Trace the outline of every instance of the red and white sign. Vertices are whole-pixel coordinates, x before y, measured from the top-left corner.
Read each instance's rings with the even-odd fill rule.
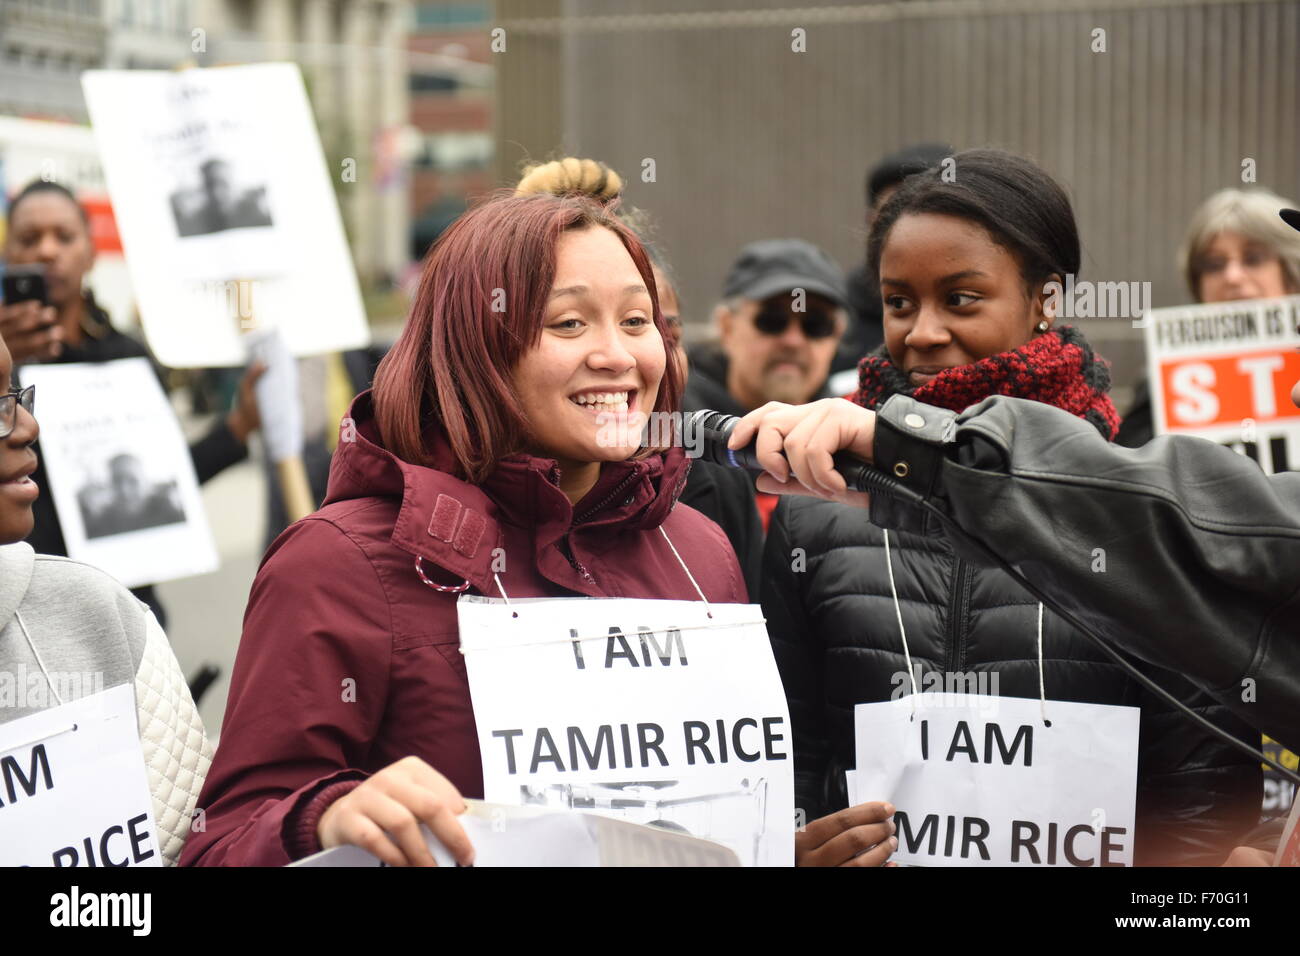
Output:
[[[1195,435],[1227,444],[1257,460],[1266,473],[1300,469],[1300,410],[1290,401],[1290,391],[1300,377],[1300,295],[1281,299],[1251,300],[1152,310],[1143,317],[1156,433]]]

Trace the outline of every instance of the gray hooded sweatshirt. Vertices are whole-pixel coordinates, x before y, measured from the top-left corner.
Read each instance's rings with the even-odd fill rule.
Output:
[[[148,608],[105,571],[62,557],[35,554],[25,542],[0,547],[0,724],[126,683],[134,684],[142,752],[147,770],[164,864],[174,866],[190,828],[195,805],[213,754],[183,676],[162,629]]]

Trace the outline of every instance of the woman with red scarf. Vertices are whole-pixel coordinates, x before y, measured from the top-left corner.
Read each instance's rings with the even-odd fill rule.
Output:
[[[282,865],[328,847],[358,845],[392,865],[433,864],[419,827],[424,823],[462,865],[475,853],[457,818],[466,798],[484,795],[479,743],[458,629],[457,600],[463,592],[505,599],[588,596],[745,603],[746,588],[733,550],[718,526],[678,501],[689,465],[682,448],[640,448],[629,428],[604,434],[606,415],[622,423],[633,413],[677,411],[681,377],[645,250],[609,206],[579,197],[494,197],[456,220],[431,251],[404,332],[378,369],[373,389],[357,397],[343,425],[323,508],[284,531],[269,550],[253,583],[217,755],[200,798],[206,825],[188,838],[182,865]]]
[[[795,746],[796,804],[812,822],[797,836],[797,863],[834,866],[859,860],[860,843],[842,833],[848,799],[844,771],[855,766],[854,705],[889,700],[919,672],[995,677],[994,695],[1140,707],[1134,860],[1140,864],[1218,864],[1255,820],[1261,787],[1259,767],[1164,704],[999,570],[972,563],[928,527],[886,532],[870,522],[866,510],[815,498],[789,497],[778,507],[769,532],[764,562],[763,605],[790,706]],[[1056,405],[1091,424],[1110,441],[1120,422],[1109,396],[1110,372],[1079,331],[1054,320],[1061,283],[1080,268],[1080,245],[1070,201],[1059,185],[1029,160],[995,150],[971,150],[952,157],[954,178],[942,167],[910,177],[880,211],[869,238],[870,257],[882,284],[885,344],[862,361],[855,402],[872,410],[896,393],[942,408],[961,410],[995,394]],[[1249,728],[1176,674],[1139,665],[1162,685],[1243,740],[1252,738]],[[801,433],[817,425],[813,415],[797,427]]]

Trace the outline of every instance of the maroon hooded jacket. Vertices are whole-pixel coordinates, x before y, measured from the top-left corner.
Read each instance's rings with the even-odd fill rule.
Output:
[[[574,507],[560,489],[556,462],[521,454],[504,459],[481,486],[453,478],[451,448],[434,429],[426,434],[437,468],[406,464],[381,446],[369,391],[353,402],[356,440],[341,442],[333,460],[325,505],[285,531],[268,550],[252,587],[219,744],[198,803],[204,814],[204,830],[189,834],[181,865],[281,865],[319,850],[315,828],[326,807],[374,772],[406,756],[417,755],[446,776],[465,797],[482,797],[483,786],[477,736],[457,627],[456,594],[439,592],[420,579],[416,558],[430,581],[453,586],[468,580],[472,593],[499,597],[494,568],[509,599],[546,596],[622,597],[697,600],[699,595],[659,529],[665,531],[709,601],[742,604],[748,597],[731,543],[713,522],[677,500],[690,466],[681,448],[638,461],[606,463],[594,488]]]

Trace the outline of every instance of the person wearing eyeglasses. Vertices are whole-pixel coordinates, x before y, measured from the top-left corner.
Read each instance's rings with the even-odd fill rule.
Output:
[[[682,402],[686,410],[711,409],[740,417],[769,401],[800,404],[824,397],[832,360],[848,323],[848,300],[843,271],[826,253],[802,239],[766,239],[745,246],[729,270],[724,286],[723,301],[714,308],[714,320],[719,336],[718,344],[690,350],[691,373]],[[760,494],[757,500],[765,531],[779,497]]]
[[[189,831],[195,803],[211,760],[212,749],[166,635],[150,610],[114,579],[97,568],[61,557],[38,554],[24,541],[35,525],[33,506],[43,490],[32,477],[39,461],[34,447],[40,430],[34,417],[35,387],[13,388],[11,354],[0,337],[0,686],[8,685],[8,692],[0,695],[0,725],[130,682],[135,682],[142,757],[146,766],[163,865],[175,865]],[[5,822],[0,817],[0,846],[5,845]]]

